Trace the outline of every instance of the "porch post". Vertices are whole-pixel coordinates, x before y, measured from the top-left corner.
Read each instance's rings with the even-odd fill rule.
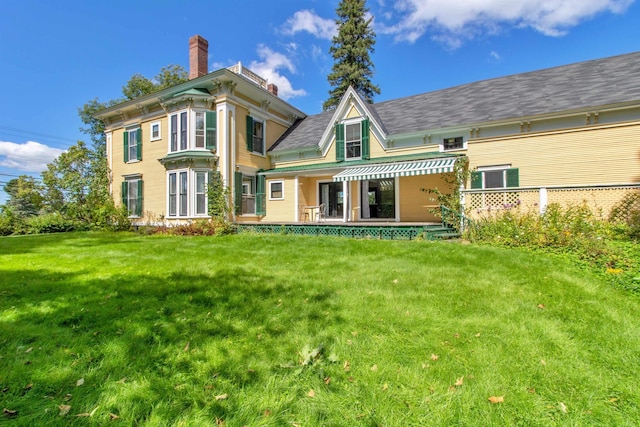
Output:
[[[397,175],[395,178],[394,176],[394,189],[395,189],[394,193],[395,213],[394,211],[395,218],[395,222],[400,222],[400,187],[399,185],[400,179]]]
[[[295,222],[299,222],[300,217],[299,206],[299,176],[295,174],[294,183],[295,190],[294,197],[294,201],[295,205],[294,210],[294,217],[293,221]]]
[[[348,222],[348,218],[350,206],[351,205],[350,201],[350,197],[348,189],[349,189],[349,185],[350,181],[345,180],[344,182],[343,180],[343,222]]]
[[[543,187],[539,188],[539,212],[541,215],[545,213],[547,205],[548,205],[548,199],[547,188],[541,188]]]

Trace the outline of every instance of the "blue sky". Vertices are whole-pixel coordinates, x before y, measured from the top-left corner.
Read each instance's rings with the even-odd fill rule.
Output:
[[[136,72],[152,79],[164,65],[178,64],[188,68],[188,38],[198,33],[209,41],[209,71],[241,62],[279,87],[279,95],[308,114],[319,113],[329,89],[326,77],[333,63],[329,51],[338,0],[211,1],[207,0],[167,1],[163,0],[51,1],[22,0],[0,4],[0,188],[10,179],[23,173],[38,177],[47,163],[78,140],[89,141],[79,130],[78,107],[94,98],[104,101],[121,96],[121,88]],[[367,0],[378,40],[372,58],[375,65],[374,81],[381,89],[377,102],[435,90],[464,83],[640,50],[640,4],[635,0],[398,0]],[[6,201],[6,194],[0,190],[0,204]]]

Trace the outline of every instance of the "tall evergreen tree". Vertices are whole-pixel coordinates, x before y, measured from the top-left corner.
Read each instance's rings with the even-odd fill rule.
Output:
[[[365,6],[365,0],[342,0],[336,10],[337,16],[338,34],[333,38],[330,52],[334,59],[334,64],[328,80],[332,88],[329,92],[329,99],[323,103],[323,110],[330,110],[336,108],[342,96],[351,85],[367,102],[371,103],[375,94],[381,94],[378,86],[373,84],[371,80],[374,67],[369,54],[374,52],[375,34],[371,25],[372,17],[366,18],[368,10]]]

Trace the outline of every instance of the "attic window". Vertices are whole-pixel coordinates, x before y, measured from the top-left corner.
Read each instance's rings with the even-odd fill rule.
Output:
[[[449,138],[443,138],[442,151],[458,150],[463,149],[464,149],[464,146],[463,137],[453,137]]]

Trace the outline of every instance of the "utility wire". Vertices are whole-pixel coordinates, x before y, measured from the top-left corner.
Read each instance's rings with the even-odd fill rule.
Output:
[[[65,142],[71,142],[76,143],[69,138],[43,133],[35,132],[31,130],[17,128],[4,125],[0,124],[0,130],[10,131],[14,132],[18,132],[22,134],[30,135],[34,135],[40,137],[44,137],[49,140],[53,139]]]

